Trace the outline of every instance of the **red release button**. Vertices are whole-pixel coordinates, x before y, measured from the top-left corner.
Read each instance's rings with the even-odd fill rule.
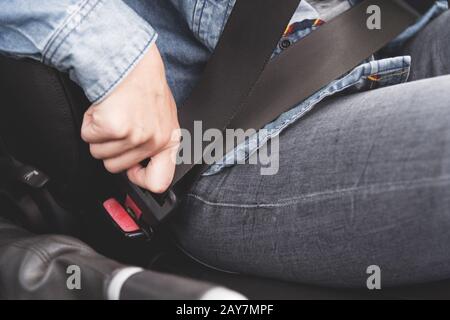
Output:
[[[123,232],[127,233],[131,233],[135,232],[140,231],[140,228],[130,215],[116,199],[112,198],[104,202],[103,206],[117,225],[121,228]]]

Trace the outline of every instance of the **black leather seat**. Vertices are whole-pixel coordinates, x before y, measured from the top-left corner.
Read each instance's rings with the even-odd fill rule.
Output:
[[[0,56],[0,135],[8,151],[21,161],[33,165],[47,173],[51,177],[50,189],[58,201],[66,208],[65,213],[73,216],[61,218],[71,224],[65,228],[101,253],[125,263],[137,264],[157,270],[214,282],[239,291],[254,299],[320,299],[413,298],[450,298],[450,283],[440,283],[419,287],[388,290],[372,293],[366,290],[342,290],[298,285],[257,278],[227,274],[212,270],[198,264],[167,243],[163,234],[161,242],[165,245],[138,243],[127,241],[118,234],[103,212],[99,203],[114,192],[106,182],[108,177],[101,164],[90,157],[88,148],[81,140],[79,135],[83,113],[89,105],[81,90],[65,76],[36,62],[11,60]],[[67,232],[59,229],[51,232]]]

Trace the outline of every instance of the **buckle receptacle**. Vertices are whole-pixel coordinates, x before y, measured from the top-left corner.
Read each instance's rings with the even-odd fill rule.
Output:
[[[154,194],[139,187],[133,184],[125,175],[121,177],[119,182],[124,196],[119,202],[117,199],[109,199],[103,205],[105,209],[125,236],[129,238],[150,239],[161,224],[165,220],[174,212],[178,204],[177,197],[174,191],[170,189],[165,194]]]

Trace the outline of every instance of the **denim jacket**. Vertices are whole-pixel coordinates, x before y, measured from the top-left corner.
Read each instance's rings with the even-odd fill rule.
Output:
[[[132,68],[147,49],[156,39],[156,33],[150,25],[121,0],[0,0],[0,53],[15,57],[26,57],[36,59],[61,71],[69,73],[71,78],[83,88],[90,101],[97,102],[110,93],[119,82]]]
[[[69,73],[71,78],[83,88],[88,98],[94,103],[99,102],[111,92],[137,63],[147,50],[156,40],[157,34],[149,19],[144,19],[139,4],[141,0],[0,0],[0,53],[16,57],[26,57],[36,59],[61,71]],[[206,174],[214,174],[252,154],[268,140],[280,134],[282,130],[300,118],[326,97],[344,91],[357,91],[404,82],[408,77],[411,59],[405,56],[376,60],[372,58],[327,86],[266,126],[264,135],[253,138],[228,155],[219,163],[211,167]],[[191,32],[208,51],[212,52],[215,47],[236,0],[164,0],[169,2],[173,9],[183,18]],[[278,54],[287,48],[287,44],[299,41],[311,32],[320,27],[320,16],[307,0],[303,0],[289,25],[297,27],[288,29],[274,55]],[[429,21],[447,8],[447,1],[439,0],[434,7],[413,26],[391,43],[391,47],[398,46],[414,35]],[[352,6],[361,0],[348,0]],[[153,6],[150,1],[147,6]]]

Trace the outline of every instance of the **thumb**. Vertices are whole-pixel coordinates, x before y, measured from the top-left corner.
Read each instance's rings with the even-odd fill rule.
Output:
[[[146,168],[142,167],[141,165],[137,165],[127,171],[128,175],[131,182],[156,194],[162,194],[169,188],[173,180],[175,172],[175,164],[174,153],[171,147],[161,152],[152,158]]]

